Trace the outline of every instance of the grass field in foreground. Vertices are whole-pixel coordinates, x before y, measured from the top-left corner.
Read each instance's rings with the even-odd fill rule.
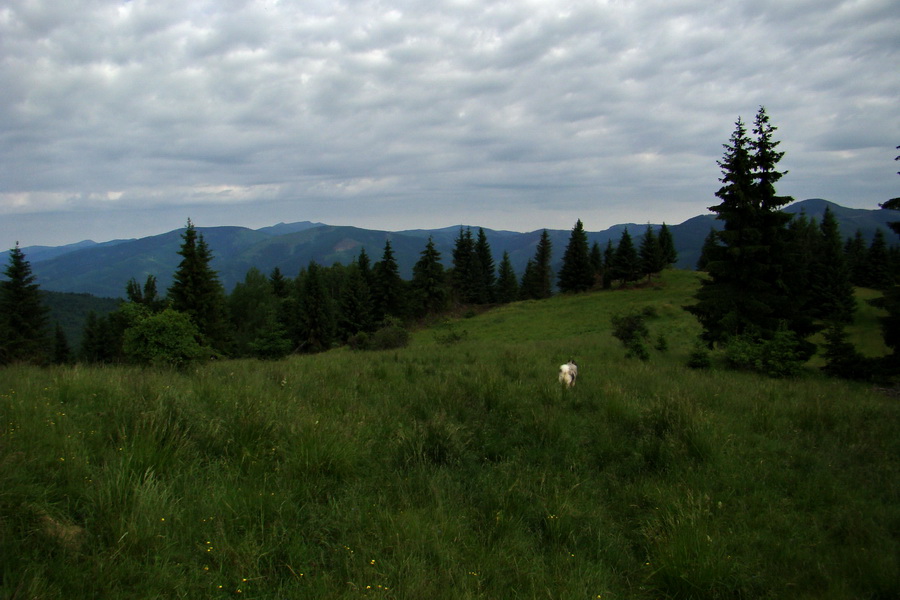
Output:
[[[519,303],[416,332],[405,350],[366,353],[343,350],[273,362],[222,361],[184,372],[118,367],[4,368],[0,373],[0,596],[7,598],[638,598],[900,598],[900,403],[864,385],[827,379],[814,372],[784,381],[717,369],[696,372],[683,366],[699,329],[683,309],[698,282],[695,273],[670,272],[660,286]],[[629,359],[609,331],[612,314],[653,305],[652,335],[667,338],[667,352],[652,351],[649,363]],[[555,380],[557,366],[573,356],[580,364],[577,388],[563,391]],[[877,348],[873,313],[865,308],[853,335]]]

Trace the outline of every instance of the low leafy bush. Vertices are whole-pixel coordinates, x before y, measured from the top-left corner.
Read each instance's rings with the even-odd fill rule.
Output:
[[[741,370],[748,370],[764,374],[770,377],[779,378],[795,376],[799,374],[808,358],[803,350],[802,345],[796,334],[782,326],[771,339],[762,339],[750,334],[736,336],[728,342],[725,352],[725,358],[728,365],[733,368]]]
[[[649,360],[649,352],[646,346],[650,333],[645,321],[648,315],[646,308],[642,313],[634,312],[625,314],[615,315],[610,319],[613,327],[612,335],[621,341],[626,349],[626,357],[636,357],[644,361]]]

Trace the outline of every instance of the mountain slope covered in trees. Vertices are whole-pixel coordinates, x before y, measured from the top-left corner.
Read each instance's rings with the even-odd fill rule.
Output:
[[[267,274],[276,267],[292,278],[312,260],[326,267],[336,263],[349,264],[364,247],[371,257],[378,257],[387,239],[391,239],[401,276],[407,280],[429,236],[448,266],[454,242],[461,226],[429,230],[411,230],[392,232],[306,222],[298,222],[253,230],[241,227],[199,227],[213,252],[212,266],[220,275],[223,286],[229,292],[252,266]],[[178,262],[177,251],[184,229],[133,240],[118,240],[97,244],[86,242],[56,248],[24,246],[23,250],[31,264],[42,290],[90,294],[102,297],[124,297],[124,283],[132,277],[143,282],[148,275],[156,276],[160,289],[167,289]],[[784,212],[806,215],[820,220],[827,206],[835,213],[842,236],[851,237],[858,229],[868,242],[879,228],[889,232],[890,211],[845,208],[820,198],[791,203]],[[711,228],[720,226],[713,214],[704,214],[675,225],[669,225],[678,255],[677,268],[695,269],[704,240]],[[513,268],[520,277],[541,236],[541,230],[525,233],[485,229],[496,264],[507,251]],[[586,223],[588,243],[604,247],[610,239],[616,244],[626,226],[634,237],[641,235],[647,224],[621,224],[599,232],[590,232],[590,224]],[[559,268],[570,230],[547,230],[554,249],[552,263],[554,269]],[[0,254],[0,264],[8,260],[7,251]]]

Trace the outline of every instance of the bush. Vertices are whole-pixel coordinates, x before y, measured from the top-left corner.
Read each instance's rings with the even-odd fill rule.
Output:
[[[872,379],[875,373],[873,362],[857,351],[853,344],[847,341],[847,336],[842,324],[834,321],[823,334],[826,340],[824,356],[826,360],[826,364],[822,369],[827,375],[848,379],[867,380]]]
[[[689,356],[687,364],[688,367],[694,369],[709,369],[712,365],[709,351],[705,346],[702,341],[698,340]]]
[[[159,313],[137,318],[133,325],[125,331],[123,347],[126,356],[136,363],[153,365],[182,367],[210,352],[198,342],[199,332],[187,314],[171,309],[167,309]]]
[[[795,333],[782,326],[771,339],[762,339],[750,334],[744,334],[731,338],[726,347],[725,357],[728,365],[733,368],[758,372],[774,378],[797,376],[808,358],[801,342]]]
[[[402,348],[408,345],[410,336],[409,332],[404,328],[396,320],[388,320],[382,327],[370,335],[364,332],[360,332],[348,339],[348,345],[351,349],[358,350],[386,350]]]
[[[613,336],[620,340],[626,348],[626,357],[636,357],[645,361],[649,359],[649,352],[646,346],[650,333],[645,321],[648,315],[648,310],[644,309],[643,313],[633,312],[623,315],[614,315],[611,319]]]

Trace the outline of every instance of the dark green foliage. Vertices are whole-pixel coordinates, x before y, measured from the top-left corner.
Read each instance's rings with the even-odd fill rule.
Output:
[[[183,257],[174,276],[174,282],[167,292],[171,308],[188,315],[196,325],[205,343],[221,352],[227,350],[228,336],[224,291],[219,281],[217,273],[211,268],[212,254],[202,235],[198,234],[192,222],[188,220],[187,227],[182,237],[183,242],[178,254]]]
[[[290,352],[291,344],[287,331],[280,320],[281,300],[276,294],[272,281],[256,268],[251,268],[247,273],[243,282],[237,284],[228,298],[228,304],[233,340],[232,355],[238,357],[280,358]]]
[[[496,289],[496,301],[502,303],[507,303],[515,301],[519,295],[519,288],[517,278],[512,266],[508,252],[504,251],[498,271],[498,275]]]
[[[869,380],[874,376],[874,362],[864,356],[848,341],[843,322],[837,320],[830,323],[824,333],[825,338],[824,355],[827,363],[821,368],[824,372],[832,376],[847,379]]]
[[[603,252],[600,247],[599,243],[595,241],[591,246],[590,257],[590,261],[594,283],[595,284],[602,284],[604,273],[604,259]]]
[[[40,363],[49,358],[49,352],[47,308],[42,302],[39,286],[35,281],[30,264],[17,244],[10,252],[8,265],[4,272],[6,279],[0,282],[0,364],[15,362],[27,362]]]
[[[818,243],[814,245],[815,253],[809,258],[812,269],[811,283],[812,306],[817,317],[826,321],[838,321],[844,323],[851,323],[856,309],[856,302],[841,238],[836,219],[830,209],[826,208],[820,228]]]
[[[452,292],[455,302],[463,304],[486,304],[494,301],[496,290],[496,282],[495,267],[490,246],[483,228],[479,228],[477,239],[472,236],[471,228],[461,228],[452,252],[452,269],[450,273],[450,280]]]
[[[552,294],[552,273],[551,264],[552,244],[547,230],[543,230],[537,244],[534,257],[527,262],[520,289],[520,298],[525,299],[540,299],[549,298]]]
[[[413,295],[412,303],[414,314],[418,317],[439,313],[445,310],[448,304],[448,292],[444,268],[440,261],[442,256],[436,249],[432,238],[429,238],[425,248],[422,252],[420,259],[413,268],[413,275],[410,287]]]
[[[153,275],[148,275],[142,288],[134,278],[131,278],[126,285],[126,296],[129,301],[145,305],[153,311],[162,310],[164,303],[158,296],[157,285],[157,278]]]
[[[123,349],[128,360],[139,364],[159,366],[184,367],[199,359],[209,356],[210,352],[199,343],[200,333],[192,319],[188,315],[169,308],[159,313],[151,314],[142,310],[135,313],[131,325],[125,332]],[[140,305],[128,305],[136,307]]]
[[[603,279],[602,286],[605,290],[611,289],[614,273],[615,249],[611,239],[607,241],[607,245],[603,253],[603,264],[602,275]]]
[[[336,331],[336,317],[332,299],[326,288],[324,278],[320,268],[314,261],[308,267],[304,275],[300,278],[299,293],[299,320],[300,334],[296,344],[301,351],[311,353],[320,352],[330,349],[335,341]]]
[[[799,374],[809,357],[809,352],[794,332],[783,326],[777,330],[771,338],[764,339],[747,332],[730,338],[725,349],[725,361],[731,368],[756,372],[777,378],[795,376]]]
[[[559,272],[558,281],[558,287],[561,292],[583,292],[591,289],[594,283],[594,268],[591,263],[587,237],[581,220],[579,218],[572,230],[569,241],[564,253],[562,265]]]
[[[678,258],[677,252],[675,248],[674,239],[669,228],[666,223],[663,223],[658,233],[658,240],[662,257],[662,262],[666,267],[674,265],[677,262]]]
[[[867,287],[867,248],[863,234],[861,230],[857,229],[853,237],[847,239],[844,246],[844,251],[847,263],[850,273],[851,282],[856,286]]]
[[[640,277],[641,265],[640,258],[634,244],[631,236],[626,226],[622,233],[613,257],[611,273],[612,279],[620,281],[621,285],[624,286],[631,282],[635,281]]]
[[[372,301],[370,289],[362,268],[357,262],[348,269],[340,292],[338,316],[338,334],[340,339],[344,341],[361,332],[370,332],[374,330],[375,326],[372,313]]]
[[[687,365],[689,368],[696,369],[708,369],[713,365],[710,357],[710,353],[703,341],[698,339],[689,355]]]
[[[789,239],[787,225],[792,216],[779,210],[792,199],[777,195],[774,185],[784,175],[776,167],[784,153],[776,151],[777,143],[772,137],[775,129],[770,123],[764,109],[760,108],[754,124],[754,139],[749,138],[742,120],[738,120],[724,156],[720,163],[723,185],[715,194],[723,202],[710,208],[723,223],[723,230],[716,233],[718,244],[706,251],[708,277],[696,295],[698,302],[686,309],[697,317],[704,330],[703,337],[709,344],[724,343],[733,337],[749,334],[741,339],[744,344],[751,338],[762,342],[773,339],[779,330],[785,327],[802,340],[815,331],[812,318],[804,303],[796,300],[796,294],[806,293],[802,288],[792,288]],[[813,349],[808,346],[803,350],[809,356]]]
[[[496,283],[495,266],[492,254],[492,251],[483,228],[479,228],[478,235],[475,242],[474,249],[474,254],[476,269],[475,274],[477,278],[477,291],[476,298],[478,303],[483,304],[494,302],[496,293]]]
[[[649,352],[647,348],[647,344],[650,337],[650,332],[646,323],[647,313],[633,311],[628,313],[615,315],[611,318],[612,330],[612,335],[621,341],[626,349],[626,356],[639,358],[644,361],[649,360]]]
[[[452,261],[451,282],[454,298],[457,303],[468,304],[475,303],[478,297],[479,279],[479,271],[476,260],[474,239],[470,228],[460,228],[459,234],[456,240],[452,254]]]
[[[649,282],[652,275],[660,273],[668,264],[664,256],[660,239],[655,233],[652,226],[648,224],[644,234],[641,239],[638,252],[639,257],[640,271],[642,275],[646,276]]]
[[[717,257],[720,246],[718,242],[718,235],[716,230],[711,228],[709,233],[704,240],[703,247],[702,245],[700,256],[696,265],[696,270],[701,271],[707,271],[710,260]]]
[[[883,290],[887,289],[893,282],[893,275],[889,263],[889,254],[884,232],[882,229],[877,229],[866,254],[864,273],[863,286]]]
[[[401,323],[395,319],[387,319],[383,325],[374,332],[370,334],[364,333],[360,333],[354,336],[349,340],[348,344],[352,349],[359,350],[369,350],[373,351],[399,349],[408,345],[410,337],[409,331],[403,327]]]
[[[67,338],[60,324],[57,322],[55,325],[54,342],[52,360],[53,364],[66,364],[72,361],[72,352]]]
[[[375,322],[380,321],[387,317],[403,318],[405,311],[404,294],[404,284],[400,276],[398,266],[391,245],[390,240],[386,240],[381,260],[375,264],[372,270],[372,283],[370,287],[372,294],[374,307],[373,316]]]

